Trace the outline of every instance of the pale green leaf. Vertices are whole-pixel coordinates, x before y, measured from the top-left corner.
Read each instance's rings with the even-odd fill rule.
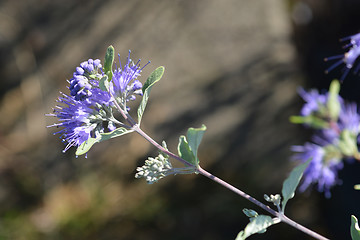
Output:
[[[360,184],[358,184],[354,186],[355,191],[356,190],[360,190]]]
[[[180,157],[185,160],[189,163],[194,166],[198,166],[198,163],[196,158],[194,154],[191,150],[189,145],[185,136],[180,136],[179,141],[178,148],[178,152]]]
[[[357,218],[353,215],[351,217],[351,228],[350,226],[351,236],[352,240],[360,240],[360,229]]]
[[[205,131],[206,131],[206,127],[204,124],[200,127],[202,128],[189,128],[187,132],[187,138],[189,146],[196,159],[197,164],[199,164],[199,161],[197,156],[198,148],[200,144]]]
[[[295,191],[302,177],[303,173],[307,167],[311,160],[310,158],[309,160],[302,164],[301,164],[293,169],[288,178],[284,181],[282,191],[283,198],[282,205],[282,212],[284,212],[285,208],[286,205],[288,200],[294,197],[295,193]]]
[[[244,230],[240,232],[237,236],[236,240],[243,240],[252,235],[256,233],[264,233],[268,227],[279,222],[274,221],[270,216],[264,215],[258,215],[257,217],[253,218],[252,219],[247,225]]]
[[[117,137],[133,132],[133,130],[129,130],[125,128],[121,127],[116,129],[111,132],[107,133],[101,133],[100,136],[101,136],[99,140],[99,142],[107,140],[113,138]]]
[[[129,130],[125,128],[121,127],[116,129],[111,132],[107,133],[100,133],[98,137],[96,138],[90,138],[86,141],[85,141],[79,146],[78,147],[75,154],[78,156],[87,153],[94,144],[100,142],[113,138],[117,137],[133,132],[133,130]]]
[[[151,73],[144,84],[142,89],[143,95],[142,99],[137,111],[138,119],[138,124],[140,125],[141,120],[147,104],[151,89],[154,84],[160,80],[164,73],[165,69],[163,66],[160,66]]]
[[[349,130],[346,129],[342,131],[340,135],[340,140],[338,144],[341,151],[345,156],[351,156],[355,155],[358,151],[357,144],[357,136],[351,133]]]
[[[114,57],[115,51],[113,46],[111,44],[107,49],[105,56],[104,63],[104,72],[108,77],[108,81],[111,81],[113,73],[112,70],[112,66],[114,61]]]
[[[333,80],[330,85],[328,98],[327,105],[331,119],[336,121],[338,118],[340,111],[340,103],[338,97],[340,89],[340,84],[338,80]]]
[[[242,210],[245,215],[250,218],[254,218],[260,215],[254,210],[245,208]]]
[[[106,75],[100,79],[99,82],[99,88],[103,91],[109,92],[109,90],[110,84],[108,80],[108,76]]]
[[[85,141],[79,146],[78,147],[75,154],[78,155],[76,156],[82,155],[88,152],[93,145],[97,142],[99,138],[89,138],[89,139]]]
[[[320,129],[327,128],[329,124],[325,121],[313,115],[309,115],[307,116],[291,116],[289,120],[290,120],[291,123],[298,124],[305,124],[317,129]]]

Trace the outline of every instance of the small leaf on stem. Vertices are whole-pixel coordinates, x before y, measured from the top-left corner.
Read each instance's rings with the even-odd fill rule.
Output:
[[[100,133],[98,137],[96,138],[90,138],[86,141],[85,141],[77,148],[76,153],[77,156],[82,155],[88,152],[94,144],[100,142],[113,138],[117,137],[133,132],[133,130],[129,130],[125,128],[121,127],[116,129],[111,132],[107,133]]]
[[[327,106],[329,110],[329,114],[332,120],[337,121],[340,111],[340,105],[338,97],[340,89],[340,84],[338,80],[333,80],[330,85],[329,92],[328,100],[327,102]]]
[[[85,141],[79,146],[78,147],[75,154],[78,155],[76,156],[82,155],[88,152],[93,145],[97,142],[98,142],[98,138],[89,138],[89,139]]]
[[[254,210],[245,208],[244,207],[243,212],[247,217],[252,218],[257,217],[259,214]]]
[[[351,236],[352,240],[360,240],[360,229],[357,218],[353,215],[351,217],[351,228],[350,226]]]
[[[240,232],[235,240],[243,240],[252,235],[256,233],[264,233],[268,227],[279,222],[280,221],[276,221],[269,216],[265,215],[258,215],[258,216],[251,219],[250,223],[248,223],[244,230]]]
[[[108,77],[108,81],[111,81],[113,73],[112,71],[112,67],[114,60],[114,53],[115,51],[113,46],[111,44],[107,49],[105,56],[104,63],[104,72]]]
[[[293,169],[290,174],[288,178],[284,181],[282,191],[283,198],[282,205],[282,212],[284,212],[285,208],[286,205],[288,200],[294,197],[295,193],[295,191],[302,177],[303,173],[307,167],[311,160],[312,159],[308,159],[305,163],[301,164]]]
[[[99,88],[103,91],[109,92],[109,90],[110,84],[108,80],[108,76],[106,75],[100,79],[99,84]]]
[[[316,129],[322,129],[327,128],[329,127],[329,123],[313,115],[310,115],[306,116],[291,116],[290,119],[289,119],[291,123],[298,124],[305,124],[310,126]]]
[[[140,125],[141,120],[147,104],[151,89],[153,85],[161,79],[164,73],[165,69],[163,66],[161,66],[159,67],[153,71],[147,79],[142,88],[143,96],[140,104],[137,111],[138,119],[138,124]]]
[[[187,138],[189,146],[196,159],[197,164],[199,164],[199,160],[197,156],[198,148],[200,144],[205,131],[206,131],[206,127],[204,124],[199,128],[189,128],[187,132]]]
[[[179,141],[178,148],[178,152],[180,157],[185,160],[192,165],[197,167],[198,166],[198,162],[196,158],[189,145],[185,136],[180,136]]]

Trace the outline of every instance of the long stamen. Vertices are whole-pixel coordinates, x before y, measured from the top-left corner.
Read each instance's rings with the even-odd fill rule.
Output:
[[[342,55],[331,56],[331,57],[324,58],[324,61],[328,61],[336,59],[343,58],[344,56],[344,54],[340,54]]]
[[[342,61],[344,60],[340,60],[331,66],[326,70],[325,71],[326,75],[327,74],[332,70],[344,62]]]
[[[142,71],[149,63],[150,65],[151,61],[149,61],[139,70]]]
[[[345,70],[340,79],[340,83],[341,81],[342,83],[348,74],[350,70],[350,68],[345,68]]]

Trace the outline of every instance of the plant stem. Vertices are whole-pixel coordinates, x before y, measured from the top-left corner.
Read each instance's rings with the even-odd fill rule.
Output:
[[[256,205],[260,207],[274,216],[279,218],[282,222],[286,223],[291,226],[317,239],[322,240],[328,240],[328,239],[309,229],[301,225],[290,219],[283,214],[275,211],[268,206],[264,204],[237,188],[217,177],[208,172],[200,167],[199,166],[198,172],[202,175],[214,181],[228,189],[234,192],[244,198],[250,201]]]
[[[217,177],[208,172],[200,167],[199,166],[198,172],[202,175],[214,181],[237,194],[250,201],[256,205],[260,207],[271,214],[275,216],[280,218],[280,214],[268,206],[262,203],[261,202],[242,191],[228,183]]]
[[[185,165],[188,166],[196,168],[194,166],[180,157],[166,149],[162,146],[159,144],[144,132],[140,129],[141,128],[136,124],[132,126],[132,129],[140,135],[157,148],[161,151],[173,158],[181,162]]]
[[[276,211],[254,198],[237,188],[230,184],[215,176],[198,166],[197,169],[197,173],[199,173],[204,176],[212,180],[228,189],[232,191],[238,195],[246,199],[278,218],[283,222],[317,239],[322,240],[330,240],[317,233],[299,224],[285,216],[284,214]],[[187,166],[196,168],[196,167],[188,162],[177,155],[169,151],[159,144],[143,131],[135,121],[128,113],[123,111],[115,99],[115,104],[116,108],[120,111],[122,115],[128,122],[133,130],[136,132],[161,151],[173,158],[179,161]]]
[[[322,240],[328,240],[328,239],[313,231],[301,225],[290,219],[283,214],[276,211],[254,198],[237,188],[230,184],[215,176],[203,169],[199,165],[197,172],[206,177],[214,181],[228,189],[232,191],[238,195],[250,201],[261,208],[268,212],[274,216],[277,217],[283,222],[317,239]],[[188,166],[194,166],[186,161],[175,154],[169,151],[153,140],[153,139],[140,129],[138,125],[135,125],[131,128],[143,137],[161,151],[179,161]]]
[[[188,166],[194,166],[175,154],[169,151],[159,144],[144,132],[142,130],[133,118],[126,112],[121,108],[116,99],[110,92],[112,98],[114,99],[114,103],[116,108],[121,114],[126,121],[130,124],[131,128],[132,129],[140,135],[157,148],[161,151],[175,159],[179,161]]]

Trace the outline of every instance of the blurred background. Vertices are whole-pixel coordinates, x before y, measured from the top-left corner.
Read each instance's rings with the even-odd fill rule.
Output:
[[[289,123],[288,116],[298,114],[303,102],[296,92],[298,86],[327,89],[332,79],[341,77],[341,66],[326,76],[324,72],[332,63],[322,61],[326,57],[343,53],[339,39],[360,32],[360,2],[355,0],[225,0],[174,0],[129,1],[105,0],[80,1],[64,0],[1,0],[0,6],[0,239],[77,239],[102,239],[234,239],[249,221],[242,212],[242,208],[251,208],[264,213],[252,204],[204,177],[196,175],[168,177],[151,186],[134,177],[136,167],[142,165],[147,156],[157,156],[157,150],[137,135],[128,135],[95,145],[88,154],[88,158],[75,158],[75,149],[62,153],[64,145],[57,136],[51,135],[57,130],[45,128],[57,120],[44,115],[51,112],[60,91],[67,91],[67,81],[79,63],[90,58],[103,58],[107,47],[112,44],[122,56],[122,62],[131,48],[133,61],[142,58],[142,63],[151,62],[143,71],[142,82],[159,65],[167,67],[164,77],[152,91],[150,101],[142,122],[143,129],[158,142],[166,140],[170,150],[176,151],[178,137],[190,127],[200,127],[203,122],[208,127],[199,150],[202,167],[260,200],[264,194],[280,193],[283,181],[295,164],[289,160],[291,156],[289,146],[310,140],[311,132]],[[350,213],[360,217],[360,192],[353,190],[353,185],[359,183],[359,162],[344,167],[340,174],[343,184],[334,188],[330,200],[314,190],[299,194],[289,202],[287,212],[289,217],[331,239],[349,239]],[[284,224],[279,224],[270,228],[266,234],[254,236],[250,239],[311,239],[304,234]],[[350,73],[342,85],[341,95],[346,99],[359,102],[360,77]]]

